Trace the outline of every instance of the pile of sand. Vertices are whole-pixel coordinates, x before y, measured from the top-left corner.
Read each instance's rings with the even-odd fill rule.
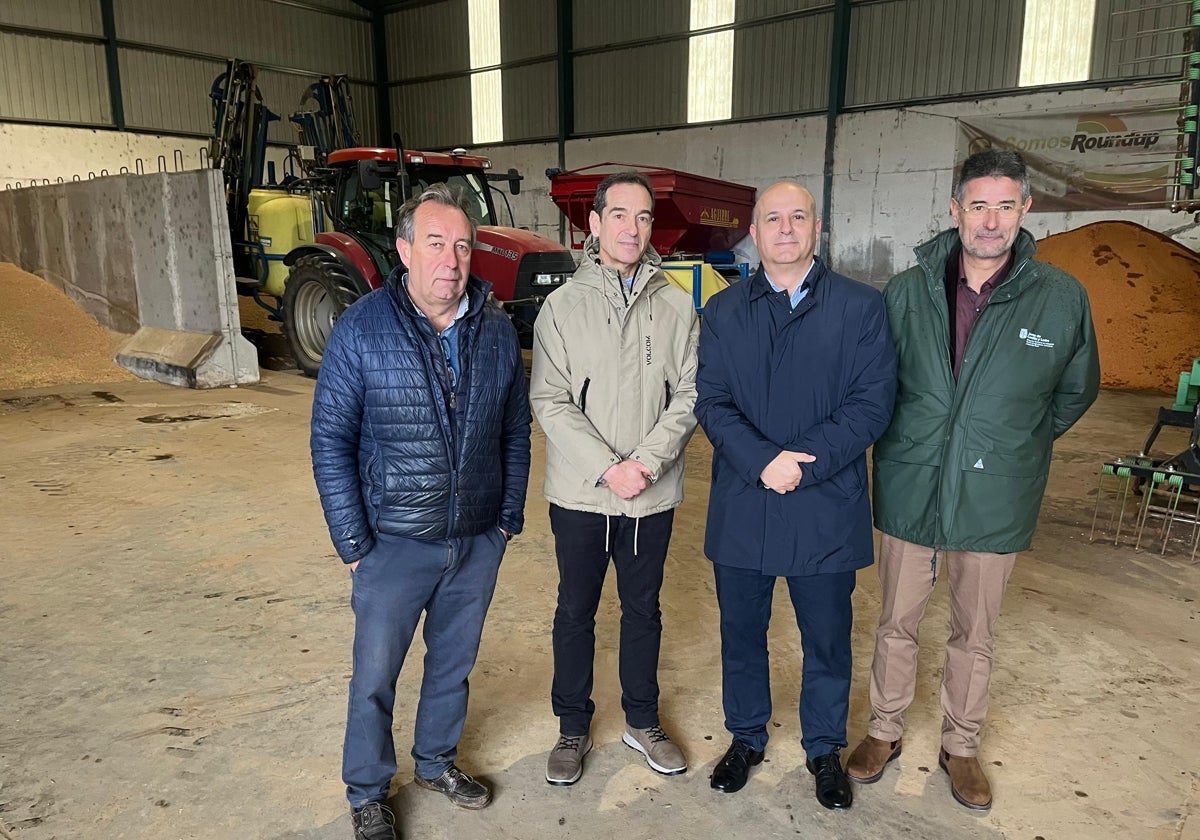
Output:
[[[1086,286],[1092,306],[1101,359],[1102,383],[1105,387],[1176,392],[1179,371],[1190,369],[1193,359],[1200,355],[1200,255],[1166,236],[1130,222],[1104,221],[1040,240],[1036,258],[1068,271]]]
[[[47,282],[8,263],[0,264],[0,390],[17,389],[58,385],[110,382],[137,378],[113,362],[114,350],[125,337],[107,330],[86,314],[61,291]]]

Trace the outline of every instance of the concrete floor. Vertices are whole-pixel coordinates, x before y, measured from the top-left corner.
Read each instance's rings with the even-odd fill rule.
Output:
[[[262,385],[200,393],[144,382],[0,393],[0,641],[0,836],[9,840],[64,838],[232,838],[344,840],[351,834],[338,775],[351,635],[349,580],[329,545],[311,477],[306,438],[313,383],[292,372],[265,372]],[[1199,838],[1197,597],[1200,569],[1181,557],[1088,542],[1098,463],[1138,446],[1163,396],[1108,393],[1060,444],[1036,546],[1019,560],[1000,621],[991,713],[982,754],[995,788],[996,806],[980,817],[955,804],[936,762],[939,724],[937,689],[948,610],[943,584],[931,605],[904,755],[843,814],[819,808],[803,764],[796,713],[800,657],[797,633],[781,586],[772,635],[775,718],[767,761],[736,796],[711,792],[707,776],[728,742],[722,727],[717,619],[709,562],[701,554],[709,447],[700,435],[691,446],[687,500],[680,511],[664,588],[663,717],[693,764],[683,777],[660,778],[623,744],[616,672],[617,609],[610,591],[599,616],[594,750],[576,787],[552,788],[543,781],[544,760],[558,730],[549,707],[549,631],[556,586],[551,537],[540,489],[545,440],[536,432],[527,531],[509,548],[483,642],[460,763],[495,784],[494,805],[469,813],[411,784],[411,763],[403,757],[392,800],[408,838],[710,837],[949,838]],[[879,584],[868,568],[855,595],[855,675],[849,730],[852,745],[862,734]],[[422,652],[416,649],[401,681],[395,739],[406,756]]]

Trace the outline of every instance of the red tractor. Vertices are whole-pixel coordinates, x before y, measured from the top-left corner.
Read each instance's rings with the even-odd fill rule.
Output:
[[[305,177],[286,179],[284,185],[264,185],[267,125],[278,118],[263,105],[252,65],[232,59],[211,88],[215,129],[210,146],[211,166],[223,170],[238,292],[250,296],[282,324],[298,368],[315,377],[331,330],[338,316],[358,298],[379,287],[400,261],[395,246],[395,219],[401,203],[431,184],[444,182],[463,193],[478,228],[471,273],[492,284],[493,294],[512,319],[524,346],[531,346],[533,321],[546,294],[569,278],[576,267],[569,249],[523,229],[499,226],[490,181],[506,181],[515,196],[522,176],[512,169],[505,174],[489,174],[490,160],[457,149],[449,154],[404,150],[402,167],[398,148],[360,148],[345,77],[324,77],[305,94],[318,108],[291,115],[301,138],[297,152]]]
[[[296,244],[282,260],[291,269],[284,284],[281,313],[291,349],[299,368],[311,377],[316,375],[329,333],[338,316],[359,297],[379,287],[400,261],[395,246],[395,218],[402,201],[433,183],[443,182],[465,194],[472,218],[479,225],[471,265],[472,273],[492,284],[492,292],[511,317],[525,348],[531,345],[533,321],[546,294],[569,278],[576,267],[569,251],[557,243],[522,229],[498,225],[487,171],[491,165],[489,159],[456,151],[450,154],[404,150],[404,167],[400,169],[397,149],[351,148],[331,152],[322,171],[323,185],[314,192],[323,197],[324,219],[313,213],[316,231],[312,241]],[[513,192],[518,192],[519,175],[512,170],[498,179],[508,181]]]

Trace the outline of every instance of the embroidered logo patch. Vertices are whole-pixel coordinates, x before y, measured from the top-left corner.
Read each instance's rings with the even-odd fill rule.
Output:
[[[1027,346],[1041,348],[1052,348],[1055,346],[1054,342],[1037,334],[1032,332],[1025,328],[1022,328],[1019,333],[1019,338],[1023,340]]]

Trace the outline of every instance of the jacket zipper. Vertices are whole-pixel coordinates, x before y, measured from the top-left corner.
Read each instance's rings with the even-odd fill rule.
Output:
[[[585,378],[585,379],[580,392],[579,399],[579,406],[581,413],[586,413],[586,402],[587,394],[590,384],[590,377]]]
[[[672,392],[669,380],[664,380],[665,392],[665,397],[664,412],[668,409],[672,398]]]

